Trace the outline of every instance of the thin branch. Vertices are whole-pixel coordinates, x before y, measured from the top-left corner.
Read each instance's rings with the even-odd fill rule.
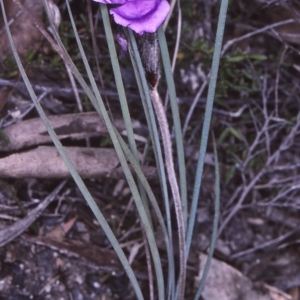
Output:
[[[293,19],[290,19],[283,21],[272,24],[259,29],[244,35],[237,38],[235,38],[227,42],[224,46],[221,53],[221,55],[222,57],[232,45],[236,43],[249,38],[253,36],[267,31],[280,26],[297,22]]]

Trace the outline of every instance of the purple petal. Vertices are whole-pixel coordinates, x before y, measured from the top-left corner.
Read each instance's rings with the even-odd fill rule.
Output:
[[[122,4],[126,2],[128,0],[94,0],[95,2],[99,2],[103,4]]]
[[[142,34],[145,32],[154,33],[163,22],[166,18],[170,10],[170,6],[167,0],[127,0],[124,4],[118,7],[110,9],[110,12],[114,17],[115,22],[120,25],[127,27],[127,26],[137,33]]]

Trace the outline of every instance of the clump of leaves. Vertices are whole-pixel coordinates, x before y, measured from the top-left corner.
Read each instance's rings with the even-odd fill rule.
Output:
[[[2,62],[0,69],[0,77],[4,79],[8,79],[15,78],[15,77],[18,73],[18,69],[14,59],[10,56],[12,55],[8,55],[6,59]]]
[[[263,68],[265,61],[268,59],[266,55],[258,54],[248,53],[239,49],[237,49],[225,56],[221,61],[221,65],[218,84],[217,91],[217,99],[220,100],[229,97],[236,96],[243,99],[247,99],[251,96],[260,91],[261,87],[259,78],[263,73]],[[217,103],[222,104],[223,100]]]

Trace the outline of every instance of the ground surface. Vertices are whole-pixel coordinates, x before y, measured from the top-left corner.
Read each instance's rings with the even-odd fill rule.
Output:
[[[235,0],[230,3],[224,44],[234,41],[223,53],[217,92],[211,128],[214,132],[217,141],[221,175],[221,214],[219,236],[215,253],[215,257],[233,266],[254,282],[263,282],[289,293],[292,300],[298,300],[300,283],[299,236],[299,166],[299,105],[300,101],[299,70],[300,25],[296,22],[289,26],[274,28],[267,27],[258,34],[239,40],[234,39],[283,20],[298,17],[298,6],[266,8],[259,3]],[[0,299],[134,299],[132,291],[117,258],[73,181],[69,179],[44,212],[26,232],[0,249]],[[209,71],[218,12],[218,5],[205,5],[200,1],[194,1],[192,5],[183,8],[183,22],[182,35],[175,74],[182,124],[187,123],[185,140],[186,160],[188,172],[188,191],[191,196],[207,90],[205,79]],[[106,179],[86,180],[87,185],[115,233],[121,240],[124,251],[132,256],[133,266],[144,290],[148,291],[144,249],[139,247],[142,243],[141,232],[127,186],[122,179]],[[23,53],[30,77],[35,85],[51,87],[51,91],[40,102],[50,116],[78,111],[64,66],[57,64],[54,52],[42,39],[34,48],[35,54]],[[48,196],[63,180],[56,179],[24,178],[20,179],[6,178],[0,181],[0,231],[25,216],[20,207],[29,211]],[[197,258],[200,252],[207,252],[211,235],[214,201],[214,170],[212,140],[210,140],[207,155],[191,258],[188,270],[187,300],[193,293],[194,281],[199,271]],[[2,127],[16,119],[14,113],[21,115],[31,103],[24,88],[15,88],[7,85],[1,89],[2,117]],[[137,135],[147,139],[147,128],[127,57],[121,59],[132,117],[140,122]],[[104,64],[104,83],[110,109],[115,119],[121,114],[108,65]],[[87,48],[92,44],[88,36],[87,21],[79,18],[86,8],[85,3],[79,1],[72,4],[78,20],[78,27]],[[64,4],[59,2],[63,18],[61,31],[75,60],[78,58],[66,16]],[[11,72],[10,60],[2,61],[1,78],[14,83],[18,77],[17,72]],[[101,54],[100,61],[109,61],[103,34],[100,29],[97,36]],[[176,17],[171,19],[167,35],[171,50],[175,43]],[[90,139],[91,146],[110,146],[109,139],[97,136]],[[67,146],[86,146],[86,140],[66,138],[63,143]],[[198,101],[190,120],[186,121],[189,109],[197,95]],[[23,120],[38,117],[33,110],[24,116]],[[154,179],[151,183],[155,191],[159,194],[158,182]],[[89,57],[93,64],[93,52],[88,50]],[[1,159],[11,153],[1,152]],[[199,92],[203,84],[203,93]],[[90,105],[84,105],[86,111]],[[144,144],[139,145],[141,151]]]

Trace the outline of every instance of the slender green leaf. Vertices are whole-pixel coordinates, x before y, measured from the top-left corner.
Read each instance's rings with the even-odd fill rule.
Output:
[[[93,76],[86,57],[79,38],[78,37],[77,43],[90,81],[97,100],[97,104],[96,108],[99,107],[103,119],[106,125],[117,154],[119,158],[122,167],[137,207],[139,215],[143,224],[150,248],[153,260],[156,273],[158,289],[159,299],[164,299],[164,283],[162,270],[160,258],[151,224],[149,220],[136,185],[134,179],[122,150],[119,143],[112,124],[107,112]],[[74,20],[73,20],[68,1],[66,1],[67,6],[71,20],[74,31],[76,31]],[[101,11],[104,16],[108,16],[107,7],[106,5],[100,5]]]
[[[62,158],[70,171],[71,174],[78,187],[84,196],[90,207],[107,236],[121,261],[128,276],[132,283],[138,299],[143,299],[143,296],[136,278],[125,255],[113,233],[101,212],[98,207],[75,168],[50,124],[40,104],[37,100],[37,98],[30,83],[19,57],[12,39],[11,33],[8,25],[4,7],[2,0],[1,5],[3,17],[9,39],[14,56],[23,79],[27,89],[43,122],[57,149]]]
[[[154,146],[154,152],[159,173],[166,210],[168,230],[169,235],[170,251],[168,256],[169,268],[168,285],[168,289],[170,289],[174,283],[174,261],[172,243],[172,233],[170,211],[167,188],[166,177],[164,168],[164,164],[161,147],[157,133],[158,131],[157,127],[149,90],[141,60],[135,39],[132,31],[128,29],[128,34],[130,42],[130,52],[135,73],[139,88],[144,109],[153,146]]]
[[[205,111],[203,127],[202,131],[197,169],[194,186],[188,227],[186,245],[187,243],[187,253],[189,253],[195,221],[198,203],[202,177],[208,138],[210,124],[215,93],[216,87],[216,83],[218,74],[221,51],[226,18],[228,5],[228,0],[222,0],[220,10],[214,51],[212,64],[211,75],[209,85],[206,107]]]
[[[205,283],[209,270],[215,247],[218,235],[218,228],[220,212],[220,180],[219,165],[217,152],[217,148],[215,138],[213,138],[214,153],[215,167],[215,209],[213,225],[213,229],[210,246],[208,255],[199,287],[196,293],[194,300],[198,300],[200,297],[205,285]]]

